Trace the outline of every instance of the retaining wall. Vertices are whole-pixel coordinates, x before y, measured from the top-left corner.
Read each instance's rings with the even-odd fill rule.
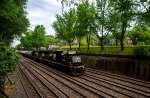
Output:
[[[112,57],[94,56],[81,55],[82,60],[85,66],[87,67],[99,69],[115,73],[120,74],[126,75],[132,77],[148,81],[150,81],[150,61],[149,59],[145,60],[141,60],[132,58],[128,58]]]

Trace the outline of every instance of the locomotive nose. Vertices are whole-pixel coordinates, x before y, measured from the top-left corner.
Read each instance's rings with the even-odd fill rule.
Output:
[[[77,68],[72,71],[72,75],[81,75],[85,73],[85,71],[83,67],[78,67],[80,68]]]

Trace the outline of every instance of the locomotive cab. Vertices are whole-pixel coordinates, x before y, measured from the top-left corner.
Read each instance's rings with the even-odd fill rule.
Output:
[[[63,55],[65,56],[65,60],[68,64],[70,67],[70,71],[72,75],[79,75],[84,74],[84,67],[82,62],[81,61],[81,57],[76,54],[76,51],[68,51]]]
[[[66,58],[68,56],[69,59],[72,64],[77,64],[81,63],[81,57],[79,56],[77,56],[76,51],[68,51],[66,54]]]

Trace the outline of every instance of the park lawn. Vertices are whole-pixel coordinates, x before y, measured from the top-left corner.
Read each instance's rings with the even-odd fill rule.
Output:
[[[139,45],[133,46],[134,45],[130,46],[126,46],[124,47],[124,51],[122,51],[120,50],[120,46],[104,46],[104,50],[102,51],[100,46],[90,46],[89,52],[87,46],[81,46],[79,51],[78,49],[78,46],[74,46],[70,47],[73,48],[70,50],[75,50],[79,53],[89,53],[94,54],[92,53],[97,54],[110,54],[125,55],[133,55],[133,50],[138,47],[142,47]],[[150,54],[150,45],[146,45],[142,46],[147,52],[149,56]],[[69,46],[63,46],[58,49],[62,50],[69,50]]]

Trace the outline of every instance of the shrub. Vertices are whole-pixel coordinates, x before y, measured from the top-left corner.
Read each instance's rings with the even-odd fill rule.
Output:
[[[135,57],[135,58],[139,59],[143,59],[147,57],[148,54],[146,50],[143,46],[140,46],[136,47],[134,50],[133,48],[133,53]]]
[[[17,68],[15,67],[19,64],[20,58],[18,54],[17,54],[13,48],[4,44],[0,44],[0,84],[1,90],[6,91],[4,90],[5,88],[4,87],[6,79],[6,76],[8,79],[7,72],[12,72]]]
[[[11,72],[15,70],[16,68],[16,64],[17,66],[20,60],[20,58],[19,54],[17,54],[13,48],[8,46],[4,46],[0,48],[1,52],[0,50],[0,56],[1,54],[0,59],[0,72],[4,72],[11,71]]]

